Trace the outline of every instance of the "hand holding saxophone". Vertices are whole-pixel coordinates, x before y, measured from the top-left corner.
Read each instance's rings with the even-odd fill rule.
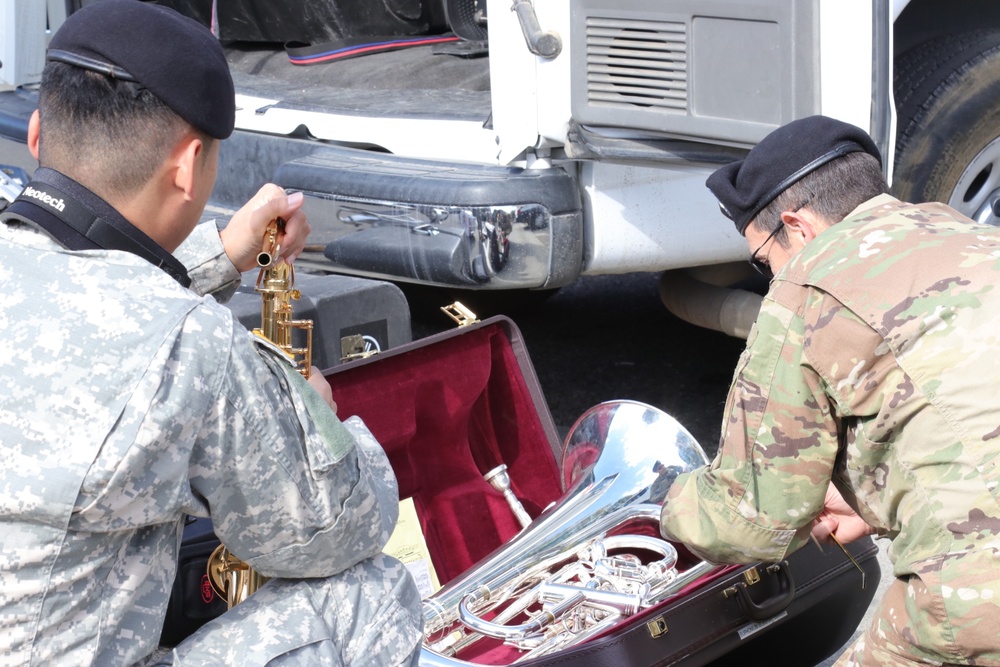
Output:
[[[227,256],[241,273],[258,267],[258,257],[262,249],[262,239],[266,239],[268,227],[275,224],[278,219],[284,221],[283,228],[276,239],[280,249],[273,261],[284,260],[289,263],[293,262],[304,249],[310,228],[306,215],[301,209],[304,197],[298,192],[288,194],[276,184],[265,184],[252,199],[235,214],[227,226],[220,233]]]
[[[332,389],[329,383],[322,374],[319,368],[313,366],[307,380],[311,386],[315,389],[320,396],[330,407],[335,415],[337,412],[337,405],[333,397]]]

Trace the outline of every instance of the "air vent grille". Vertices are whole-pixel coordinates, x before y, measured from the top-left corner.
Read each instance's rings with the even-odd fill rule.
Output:
[[[664,22],[610,18],[588,17],[586,25],[588,103],[596,106],[629,109],[641,108],[664,113],[686,114],[688,107],[688,56],[687,25],[682,22]]]

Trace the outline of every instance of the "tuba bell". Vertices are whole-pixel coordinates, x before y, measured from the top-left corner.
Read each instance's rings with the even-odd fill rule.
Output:
[[[451,667],[472,663],[484,640],[516,648],[515,662],[534,658],[583,642],[642,609],[657,604],[720,566],[701,561],[678,573],[676,566],[677,554],[672,544],[659,538],[659,509],[676,476],[707,464],[706,455],[693,436],[668,414],[645,404],[629,401],[604,402],[588,411],[573,426],[562,448],[564,496],[510,541],[424,601],[425,638],[419,664],[425,667]],[[652,561],[644,564],[635,552],[655,555]]]

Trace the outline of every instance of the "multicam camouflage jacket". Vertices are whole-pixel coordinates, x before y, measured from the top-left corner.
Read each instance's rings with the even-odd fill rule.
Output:
[[[216,300],[184,288],[152,264],[125,252],[100,250],[69,252],[29,225],[0,223],[0,341],[0,599],[0,664],[51,665],[130,664],[156,648],[174,574],[184,515],[213,516],[216,532],[231,550],[266,576],[319,577],[331,576],[379,552],[387,539],[397,513],[396,481],[378,444],[358,444],[290,364],[252,342],[253,337]],[[240,277],[225,257],[214,223],[200,226],[177,254],[188,268],[198,293],[234,289]]]
[[[665,534],[692,547],[706,559],[721,562],[778,561],[805,543],[831,478],[865,521],[893,540],[889,554],[897,575],[949,566],[945,555],[1000,547],[1000,390],[1000,229],[976,225],[942,204],[909,205],[884,195],[867,202],[809,243],[775,276],[737,368],[727,401],[719,454],[709,466],[677,479],[661,514]]]

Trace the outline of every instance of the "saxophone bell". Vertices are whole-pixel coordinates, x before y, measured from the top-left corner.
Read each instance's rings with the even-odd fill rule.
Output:
[[[247,598],[269,579],[258,573],[241,560],[232,554],[224,545],[220,544],[211,554],[208,561],[207,570],[210,584],[217,595],[226,600],[229,609]]]

